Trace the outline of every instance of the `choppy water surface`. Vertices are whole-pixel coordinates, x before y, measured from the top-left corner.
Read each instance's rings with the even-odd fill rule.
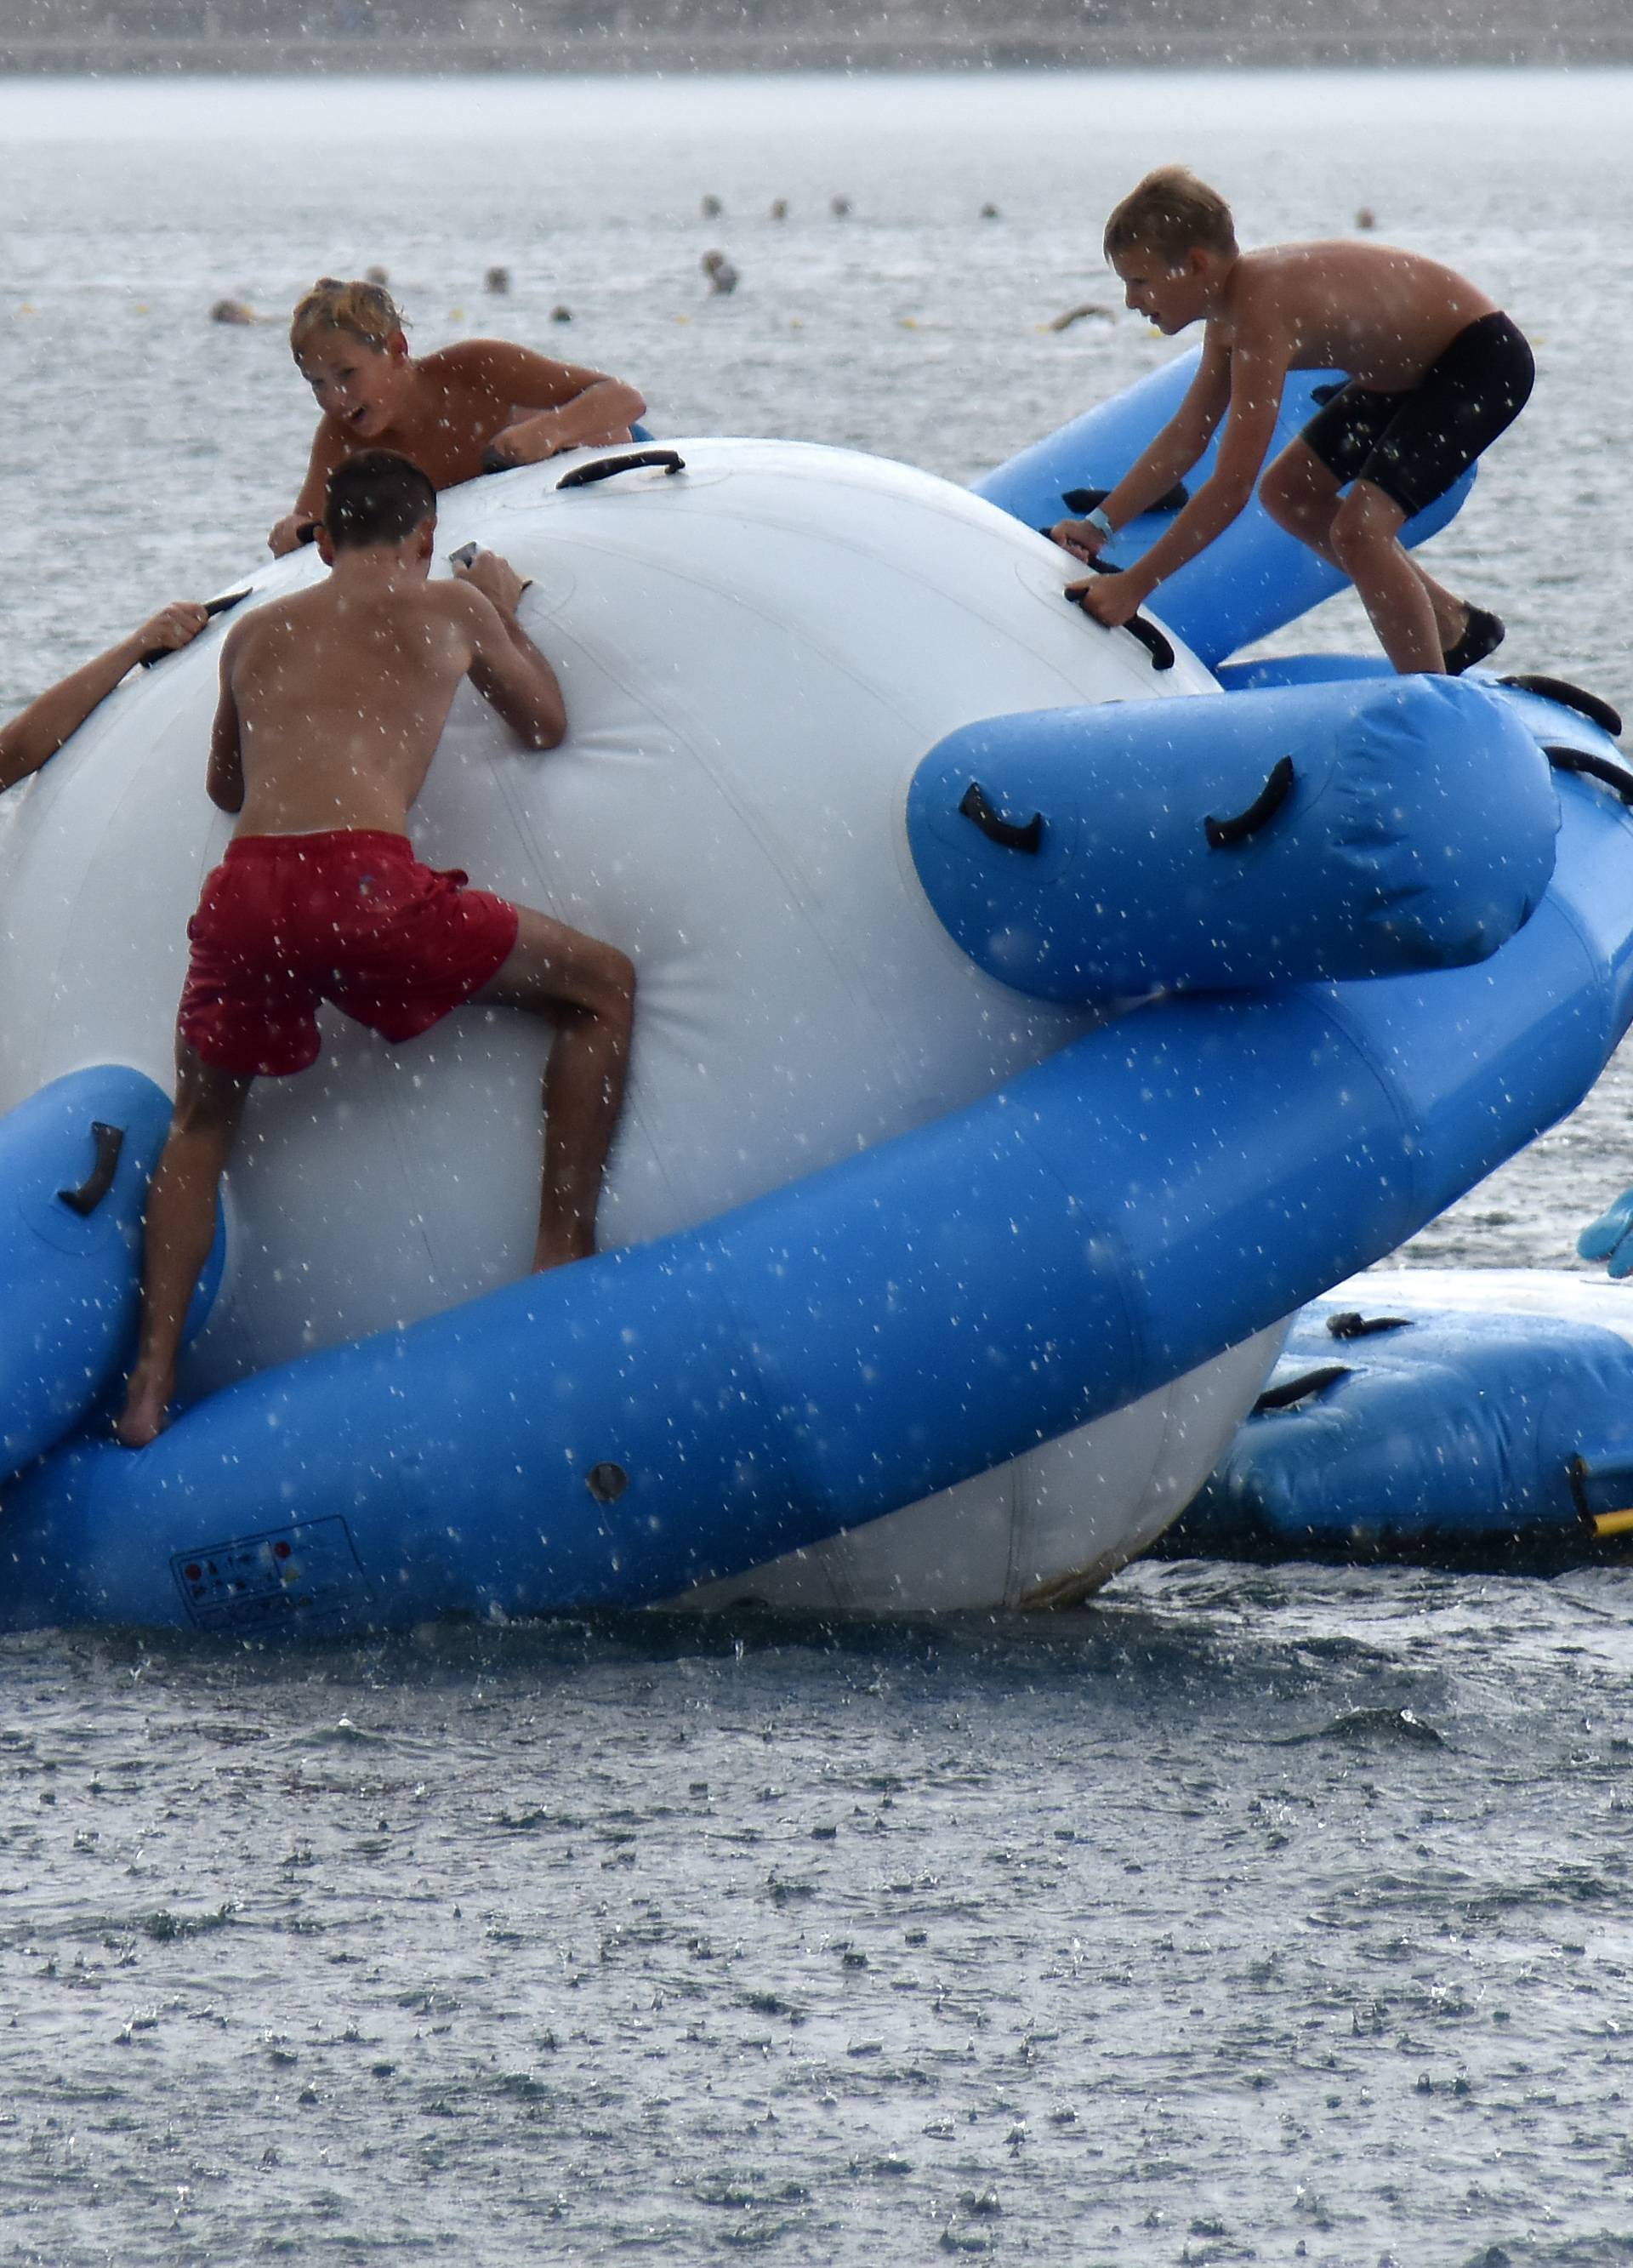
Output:
[[[0,1969],[11,2012],[0,2153],[4,2258],[31,2262],[714,2257],[741,2250],[790,2262],[932,2259],[944,2252],[1084,2262],[1607,2263],[1633,2257],[1627,1853],[1633,1796],[1626,1582],[1600,1573],[1548,1585],[1178,1565],[1137,1570],[1091,1611],[1055,1622],[825,1631],[622,1624],[286,1661],[63,1640],[0,1653],[6,1822]]]
[[[1133,1569],[1089,1609],[1046,1622],[850,1629],[580,1624],[299,1659],[54,1637],[0,1646],[0,2263],[658,2257],[893,2263],[965,2252],[1082,2263],[1592,2264],[1632,2261],[1628,1890],[1631,1577],[1608,1568],[1555,1581],[1173,1564]],[[211,327],[209,303],[229,293],[279,317],[316,273],[386,265],[426,344],[498,328],[636,377],[664,431],[785,431],[880,450],[966,478],[1172,350],[1125,315],[1040,330],[1063,306],[1115,298],[1094,250],[1105,206],[1146,165],[1181,154],[1232,192],[1250,238],[1346,229],[1357,208],[1486,281],[1537,339],[1542,386],[1438,556],[1510,620],[1512,666],[1563,670],[1625,701],[1633,568],[1616,535],[1629,437],[1633,263],[1617,203],[1629,77],[1186,77],[237,88],[0,85],[0,361],[9,548],[0,699],[16,702],[169,595],[224,586],[293,494],[312,421],[277,327]],[[1562,1265],[1576,1224],[1633,1167],[1626,1058],[1578,1115],[1415,1243],[1415,1260]],[[697,261],[718,245],[744,276],[732,299],[706,299]],[[1364,643],[1354,605],[1336,602],[1303,638]],[[512,269],[507,300],[481,295],[492,261]]]

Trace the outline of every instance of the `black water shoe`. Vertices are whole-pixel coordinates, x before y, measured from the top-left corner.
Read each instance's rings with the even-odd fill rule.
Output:
[[[1467,622],[1457,643],[1444,652],[1445,671],[1451,675],[1459,675],[1485,659],[1501,644],[1505,636],[1505,625],[1496,615],[1470,604],[1467,608]]]

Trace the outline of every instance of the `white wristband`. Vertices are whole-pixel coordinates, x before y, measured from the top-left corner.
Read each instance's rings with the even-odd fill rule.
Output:
[[[1103,507],[1096,506],[1085,515],[1086,524],[1097,529],[1105,539],[1110,540],[1115,533]]]

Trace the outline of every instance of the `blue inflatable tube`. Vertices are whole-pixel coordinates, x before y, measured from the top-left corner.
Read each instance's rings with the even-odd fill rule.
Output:
[[[1385,677],[1194,697],[994,718],[954,732],[926,757],[911,784],[908,839],[924,892],[961,949],[995,977],[1028,994],[1073,1002],[1137,995],[1153,989],[1247,989],[1319,976],[1356,978],[1465,964],[1488,956],[1529,917],[1551,875],[1559,806],[1546,756],[1504,700],[1462,680]]]
[[[1617,740],[1623,729],[1621,713],[1596,694],[1552,676],[1539,674],[1507,675],[1476,668],[1457,681],[1483,688],[1504,701],[1541,745],[1557,744],[1563,738],[1574,745],[1624,762]],[[1236,693],[1387,680],[1394,675],[1391,665],[1380,656],[1312,654],[1269,656],[1245,662],[1223,664],[1215,674],[1223,690]]]
[[[15,1473],[77,1426],[107,1389],[134,1334],[137,1306],[137,1256],[146,1186],[169,1123],[170,1099],[143,1074],[118,1066],[101,1066],[58,1079],[0,1120],[0,1479]]]
[[[1633,940],[1627,918],[1633,819],[1598,784],[1566,780],[1556,874],[1534,918],[1479,968],[1249,997],[1161,1000],[1095,1032],[968,1110],[821,1173],[695,1232],[508,1287],[459,1311],[259,1375],[197,1405],[141,1454],[93,1443],[57,1451],[6,1492],[0,1626],[108,1620],[243,1631],[386,1629],[461,1609],[483,1616],[653,1601],[920,1498],[1172,1380],[1382,1256],[1582,1097],[1633,1017]]]
[[[1364,1311],[1322,1300],[1298,1317],[1268,1391],[1211,1480],[1172,1535],[1170,1549],[1341,1558],[1379,1557],[1576,1560],[1633,1530],[1633,1346],[1620,1333],[1571,1315],[1423,1309],[1395,1311],[1387,1288]]]
[[[1273,523],[1256,497],[1210,547],[1162,583],[1151,611],[1210,665],[1284,626],[1345,585],[1338,571]],[[1193,350],[1023,451],[974,484],[975,491],[1032,526],[1046,529],[1072,511],[1066,498],[1079,490],[1110,491],[1176,411],[1195,373],[1199,355]],[[1338,373],[1291,372],[1269,456],[1295,438],[1317,409],[1316,389],[1343,382]],[[1133,564],[1172,523],[1172,514],[1151,513],[1122,528],[1102,557],[1115,567]],[[1414,547],[1442,529],[1461,506],[1475,477],[1472,468],[1436,503],[1406,524],[1401,541]],[[1217,435],[1187,482],[1193,490],[1210,476],[1217,456]]]

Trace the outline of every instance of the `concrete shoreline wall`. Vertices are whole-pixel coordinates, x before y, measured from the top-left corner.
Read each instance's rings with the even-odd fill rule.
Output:
[[[1439,0],[1431,18],[1405,0],[1287,0],[1273,21],[1245,0],[1040,0],[1025,11],[1003,12],[985,0],[882,12],[822,11],[772,0],[746,9],[721,0],[472,0],[463,8],[435,0],[0,0],[0,71],[14,74],[614,72],[844,70],[1262,66],[1611,64],[1633,63],[1633,12],[1623,0],[1558,0],[1544,12],[1531,0]]]

